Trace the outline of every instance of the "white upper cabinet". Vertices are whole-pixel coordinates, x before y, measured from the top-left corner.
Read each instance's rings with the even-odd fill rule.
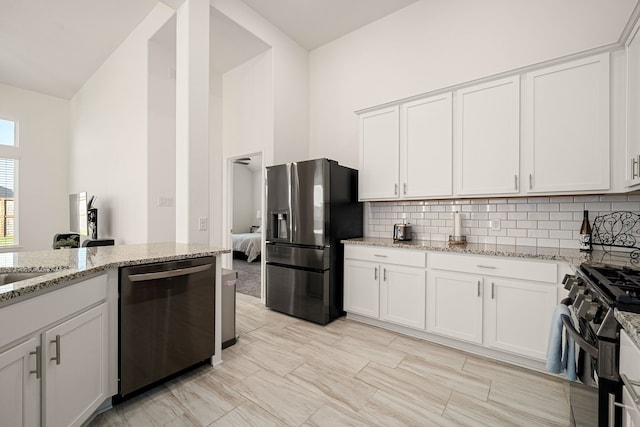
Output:
[[[627,71],[626,69],[627,83],[627,93],[626,124],[627,128],[626,137],[625,170],[625,182],[627,186],[634,186],[640,183],[640,120],[637,119],[640,117],[640,36],[639,34],[640,26],[638,22],[627,42],[626,47]]]
[[[455,159],[457,183],[457,195],[493,195],[518,193],[519,187],[520,107],[520,76],[515,76],[461,89],[456,92],[455,139]]]
[[[401,105],[400,147],[401,177],[401,198],[420,198],[452,195],[452,95],[450,91],[439,95],[421,99]]]
[[[394,106],[361,114],[359,118],[360,122],[360,157],[359,180],[359,196],[360,200],[394,199],[399,197],[399,106]]]
[[[608,190],[610,186],[610,139],[609,126],[610,104],[609,52],[528,73],[525,77],[524,128],[523,137],[524,167],[527,191],[533,193],[551,193],[555,192]]]

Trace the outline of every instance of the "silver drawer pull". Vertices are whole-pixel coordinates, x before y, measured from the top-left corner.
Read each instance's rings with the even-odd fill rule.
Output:
[[[388,257],[387,256],[387,255],[374,254],[375,257],[384,258]]]
[[[51,344],[55,344],[56,345],[56,349],[55,356],[50,358],[51,361],[56,361],[56,365],[60,365],[61,361],[59,360],[61,359],[60,354],[60,335],[56,335],[55,339],[50,341]]]
[[[36,363],[35,370],[30,370],[29,373],[32,374],[36,374],[36,378],[39,379],[41,378],[41,367],[42,363],[41,361],[42,355],[41,347],[39,344],[34,352],[30,352],[30,355],[35,355],[36,357]]]
[[[480,265],[475,266],[478,268],[491,269],[496,269],[496,267],[494,266]]]

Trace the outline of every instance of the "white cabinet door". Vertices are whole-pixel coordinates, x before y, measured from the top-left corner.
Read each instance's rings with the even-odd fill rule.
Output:
[[[520,110],[519,106],[520,92],[520,76],[516,76],[462,89],[456,92],[456,127],[455,144],[456,152],[455,159],[457,183],[457,193],[461,195],[470,195],[485,194],[489,195],[518,193],[519,184]]]
[[[526,166],[526,184],[529,192],[609,190],[610,150],[609,125],[610,117],[610,101],[609,52],[599,55],[528,73],[525,77],[526,81],[524,139]]]
[[[452,96],[451,91],[443,94],[406,103],[401,106],[400,148],[401,198],[418,198],[440,196],[450,196],[452,192]]]
[[[510,279],[486,278],[486,294],[485,318],[487,327],[485,337],[486,345],[530,358],[545,361],[546,357],[551,318],[557,303],[557,286],[532,282],[522,282]]]
[[[29,427],[40,425],[40,375],[36,373],[37,361],[36,351],[40,346],[39,337],[34,337],[0,354],[0,424],[4,426]]]
[[[108,367],[107,336],[107,304],[104,303],[44,332],[43,337],[45,374],[43,417],[46,426],[79,426],[107,397],[107,371]]]
[[[380,315],[381,320],[392,322],[400,325],[425,330],[425,312],[426,304],[425,295],[426,291],[425,270],[421,268],[382,264],[380,278],[382,279],[380,289],[381,294],[380,299],[381,306]]]
[[[361,315],[375,318],[379,318],[379,284],[380,268],[378,264],[364,261],[347,259],[344,265],[344,310],[348,312]]]
[[[359,180],[359,196],[360,200],[377,199],[391,199],[399,197],[399,107],[395,106],[361,114],[359,118],[360,122],[360,157]]]
[[[458,273],[430,270],[427,275],[427,328],[428,332],[475,343],[482,344],[483,319],[482,278],[478,276]]]
[[[625,170],[625,181],[627,186],[632,186],[640,184],[640,120],[637,119],[640,117],[640,22],[638,22],[627,42],[626,47],[627,70],[626,74],[627,82],[627,93],[626,124],[627,128],[626,141]]]

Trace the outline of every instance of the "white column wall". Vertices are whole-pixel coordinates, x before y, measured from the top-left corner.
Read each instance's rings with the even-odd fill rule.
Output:
[[[209,220],[209,93],[209,36],[210,6],[208,0],[186,0],[177,13],[176,110],[176,240],[180,242],[209,244],[208,224]],[[201,218],[206,222],[206,228],[201,230],[198,223]]]

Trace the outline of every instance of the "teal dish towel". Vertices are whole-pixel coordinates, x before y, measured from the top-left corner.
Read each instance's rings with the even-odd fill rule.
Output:
[[[552,317],[546,367],[547,371],[553,373],[560,373],[566,370],[567,378],[572,381],[576,381],[575,347],[575,343],[572,337],[568,333],[563,334],[564,327],[562,321],[562,316],[565,315],[571,319],[570,311],[566,305],[560,304],[555,309]]]

